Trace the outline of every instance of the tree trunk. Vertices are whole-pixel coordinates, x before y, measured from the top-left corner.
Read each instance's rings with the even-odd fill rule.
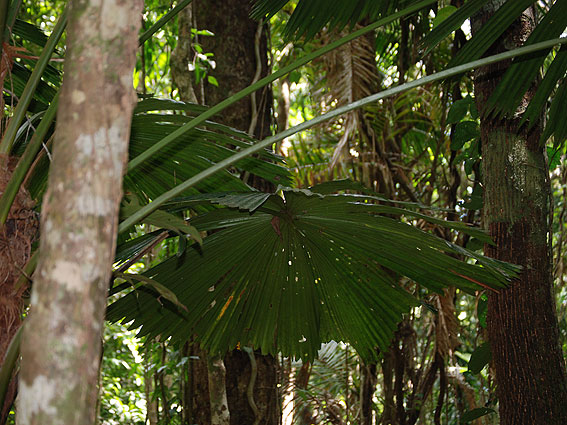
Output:
[[[211,418],[211,425],[230,425],[230,413],[228,407],[226,384],[226,369],[223,360],[220,356],[208,356],[208,381]]]
[[[496,119],[483,117],[481,121],[481,131],[485,198],[484,203],[484,223],[496,245],[486,247],[486,253],[492,257],[522,265],[524,269],[519,279],[497,294],[489,293],[487,326],[492,352],[492,365],[495,371],[501,425],[540,424],[567,424],[567,392],[565,366],[559,345],[557,320],[553,289],[549,240],[550,224],[550,185],[544,147],[540,143],[541,127],[537,126],[530,131],[518,126],[519,118]],[[478,108],[481,112],[509,63],[504,62],[477,70],[475,77],[475,94]],[[527,10],[519,21],[514,24],[491,50],[490,54],[519,45],[525,40],[535,25],[533,10]],[[484,23],[493,14],[496,2],[490,2],[487,7],[472,20],[473,31]],[[532,88],[523,101],[528,102],[536,89]]]
[[[18,280],[24,267],[30,258],[32,244],[37,237],[39,224],[35,213],[33,209],[34,203],[27,191],[21,187],[14,201],[4,226],[0,226],[0,365],[3,364],[8,346],[21,325],[24,308],[24,296],[28,289],[28,284],[18,286]],[[4,403],[0,403],[0,424],[5,424],[17,392],[17,379],[14,373],[4,396]],[[4,192],[4,188],[9,181],[17,162],[17,158],[0,155],[0,193]]]
[[[296,369],[296,374],[294,386],[297,389],[304,390],[308,389],[309,379],[311,375],[312,367],[312,363],[307,361],[302,363],[302,366],[298,369]],[[310,425],[313,421],[313,414],[312,410],[309,405],[301,407],[297,407],[294,411],[294,423],[297,423],[297,425]],[[296,401],[300,397],[297,391],[295,391],[294,398]]]
[[[180,21],[178,45],[172,56],[172,72],[182,100],[214,105],[249,85],[256,77],[260,78],[268,74],[267,57],[267,40],[265,27],[249,18],[250,4],[249,0],[193,0],[191,11],[186,11]],[[254,353],[257,375],[251,399],[259,412],[255,412],[247,392],[253,367],[250,357],[244,351],[236,350],[225,356],[227,398],[230,414],[230,424],[254,424],[258,416],[261,425],[277,425],[279,421],[279,405],[277,391],[276,361],[274,357]],[[249,132],[258,138],[269,137],[271,130],[271,90],[266,88],[224,110],[217,120],[240,130]],[[218,87],[208,83],[206,79],[195,89],[192,84],[194,74],[187,72],[189,63],[193,58],[189,39],[191,32],[189,26],[213,32],[214,36],[197,38],[205,53],[212,53],[217,67],[209,72],[218,82]],[[196,388],[205,388],[211,381],[207,378],[206,361],[191,361],[193,383],[193,420],[200,418],[203,424],[210,423],[211,417],[208,409],[202,407],[210,402],[207,397],[210,391],[195,391]],[[246,182],[260,190],[273,190],[272,184],[250,175]],[[194,348],[200,357],[205,356],[204,351]]]
[[[20,425],[35,424],[94,424],[96,416],[96,403],[103,323],[108,285],[114,256],[119,203],[121,198],[122,178],[126,161],[132,111],[135,101],[132,79],[142,4],[140,0],[76,0],[71,3],[67,38],[68,42],[64,80],[58,114],[54,155],[44,202],[41,223],[42,235],[39,261],[31,297],[31,312],[26,321],[21,349],[22,359],[19,387],[17,421]]]
[[[360,403],[361,404],[360,409],[361,416],[360,423],[362,425],[372,425],[373,421],[373,397],[376,390],[377,368],[377,363],[364,364],[361,360],[361,366],[362,371],[361,376]]]

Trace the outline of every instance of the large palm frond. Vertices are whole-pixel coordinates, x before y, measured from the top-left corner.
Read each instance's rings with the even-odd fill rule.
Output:
[[[403,214],[432,220],[438,224],[473,232],[486,240],[481,231],[455,223],[445,223],[415,212],[376,202],[379,198],[359,195],[322,195],[314,190],[284,189],[278,194],[234,194],[209,197],[213,202],[230,207],[197,216],[189,222],[200,231],[217,231],[205,238],[202,249],[190,249],[181,256],[170,258],[143,274],[169,289],[188,310],[179,309],[158,293],[145,285],[110,306],[108,317],[113,320],[133,321],[132,327],[141,326],[141,334],[170,336],[177,341],[185,341],[195,335],[203,347],[213,352],[223,352],[242,344],[259,348],[265,353],[275,353],[306,358],[314,357],[322,342],[337,340],[349,341],[366,359],[374,356],[376,347],[386,350],[401,316],[418,303],[409,292],[397,283],[396,274],[405,276],[438,293],[446,286],[453,285],[468,291],[485,288],[502,288],[516,269],[509,265],[476,255],[391,217]],[[446,254],[463,255],[478,260],[477,266]],[[191,199],[179,200],[180,207],[186,208]],[[326,185],[321,188],[326,192],[334,189]]]

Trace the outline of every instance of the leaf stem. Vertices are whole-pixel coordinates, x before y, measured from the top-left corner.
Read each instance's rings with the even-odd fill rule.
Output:
[[[41,76],[48,64],[52,54],[55,49],[66,26],[67,20],[67,8],[65,8],[46,44],[32,72],[16,107],[14,113],[9,122],[0,145],[0,154],[9,154],[11,150],[19,128],[24,119],[29,105],[34,95],[35,91],[41,80]]]
[[[56,116],[59,95],[59,91],[53,99],[51,103],[43,116],[24,153],[20,159],[6,187],[4,192],[0,197],[0,226],[4,224],[7,218],[10,209],[21,185],[42,144],[49,129]]]
[[[192,0],[182,0],[172,9],[168,12],[147,30],[139,37],[139,46],[142,46],[153,34],[159,30],[168,22],[176,16],[181,10],[192,2]]]
[[[249,86],[226,99],[196,117],[175,131],[169,134],[151,147],[131,160],[128,165],[128,171],[132,170],[148,159],[157,152],[186,133],[226,108],[259,89],[300,67],[325,54],[375,29],[388,24],[402,17],[415,12],[430,4],[435,3],[435,0],[425,0],[389,16],[350,34],[311,53],[306,55],[298,60]]]
[[[290,128],[276,135],[269,137],[254,145],[242,150],[231,156],[215,164],[161,195],[152,202],[137,211],[121,223],[118,228],[118,234],[123,232],[157,209],[166,202],[175,197],[196,184],[240,160],[292,135],[310,128],[336,117],[353,110],[397,94],[426,84],[458,75],[476,68],[519,56],[526,55],[541,50],[548,49],[557,45],[567,43],[567,38],[558,38],[522,47],[457,66],[380,92],[346,105]]]

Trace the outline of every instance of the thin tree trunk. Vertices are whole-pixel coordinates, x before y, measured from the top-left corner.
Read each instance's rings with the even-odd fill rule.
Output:
[[[377,364],[373,363],[365,364],[361,362],[361,367],[362,369],[360,397],[361,405],[360,407],[361,411],[360,425],[372,425],[373,421],[373,397],[376,390],[376,384]]]
[[[230,425],[230,414],[228,406],[226,386],[226,369],[223,360],[220,356],[212,356],[208,355],[208,373],[209,395],[211,415],[211,425]]]
[[[497,246],[487,246],[487,254],[492,257],[522,265],[524,269],[519,279],[497,294],[489,293],[487,327],[492,353],[492,365],[495,371],[501,425],[540,424],[567,424],[567,391],[564,359],[559,345],[557,320],[553,289],[549,240],[550,224],[550,184],[544,146],[540,145],[541,127],[536,125],[530,132],[519,126],[519,118],[496,119],[483,117],[481,121],[481,130],[485,197],[484,204],[484,223]],[[475,92],[478,108],[481,112],[509,63],[501,63],[478,70],[475,76]],[[514,47],[525,40],[535,25],[533,10],[529,9],[504,35],[490,53]],[[472,20],[473,30],[484,24],[501,2],[491,2],[486,9]],[[524,99],[527,103],[536,91],[533,87]]]
[[[151,367],[152,362],[151,355],[147,347],[144,357],[144,383],[146,402],[146,411],[147,413],[146,418],[149,425],[158,425],[158,404],[156,399],[154,399],[154,393],[155,389],[154,380],[154,374]]]
[[[135,99],[132,80],[142,4],[140,0],[76,0],[71,2],[67,39],[68,43],[64,78],[57,122],[54,154],[41,222],[42,234],[39,263],[31,297],[31,312],[26,321],[21,349],[22,359],[18,400],[17,423],[23,425],[77,424],[92,425],[96,418],[97,387],[106,296],[114,256],[119,203],[121,198],[122,177],[127,157],[131,117]]]

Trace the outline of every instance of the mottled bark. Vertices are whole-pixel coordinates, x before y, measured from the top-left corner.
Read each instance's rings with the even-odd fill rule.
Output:
[[[177,44],[172,53],[170,62],[172,79],[177,88],[180,99],[185,102],[198,103],[193,87],[193,83],[194,79],[193,74],[189,72],[189,65],[192,61],[193,57],[191,30],[193,26],[193,15],[192,10],[193,6],[191,3],[178,14],[178,33]]]
[[[502,119],[483,117],[481,122],[484,186],[484,223],[497,246],[486,246],[486,253],[492,257],[522,265],[524,269],[519,279],[508,289],[489,294],[487,328],[492,350],[492,366],[495,371],[501,425],[540,424],[567,424],[567,390],[564,360],[559,345],[557,320],[553,289],[549,240],[550,224],[550,185],[544,147],[540,144],[541,128],[538,124],[531,131],[519,126],[519,118],[515,116]],[[475,94],[478,108],[481,112],[509,63],[504,62],[478,70],[475,75]],[[523,15],[490,50],[490,54],[517,46],[525,40],[535,25],[533,11],[527,10]],[[473,19],[473,30],[484,24],[501,2],[491,2],[485,10]],[[534,86],[524,97],[524,104],[528,102],[536,90]]]
[[[65,72],[58,113],[53,160],[42,211],[40,257],[31,295],[31,312],[26,322],[21,349],[22,361],[17,409],[17,423],[22,425],[33,424],[93,424],[96,416],[97,387],[106,296],[114,255],[122,178],[126,161],[132,111],[135,101],[132,80],[142,4],[141,0],[74,0],[70,5]]]
[[[226,387],[226,369],[223,360],[220,356],[208,356],[207,367],[208,365],[208,380],[211,417],[211,425],[230,425],[230,414],[228,406]]]

